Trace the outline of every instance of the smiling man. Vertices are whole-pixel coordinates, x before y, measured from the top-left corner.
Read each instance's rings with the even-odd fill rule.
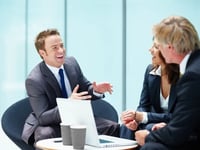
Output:
[[[80,67],[78,63],[74,57],[66,57],[66,51],[59,32],[55,29],[47,29],[47,30],[40,32],[36,38],[35,42],[35,46],[39,54],[43,61],[33,68],[26,80],[26,88],[30,103],[32,107],[33,111],[28,117],[26,121],[22,135],[22,139],[27,143],[32,144],[42,139],[57,137],[61,137],[60,130],[60,123],[61,121],[56,102],[56,97],[69,97],[78,100],[96,100],[104,97],[104,93],[107,92],[112,93],[112,86],[110,83],[106,83],[96,84],[96,82],[91,83],[83,74]],[[119,124],[103,118],[95,118],[96,123],[99,134],[105,134],[109,135],[118,136],[119,132]],[[84,111],[84,107],[83,110],[76,110],[79,111]]]

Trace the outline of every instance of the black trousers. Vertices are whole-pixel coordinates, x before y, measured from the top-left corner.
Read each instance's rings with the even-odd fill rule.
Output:
[[[105,135],[109,135],[117,137],[119,137],[120,131],[120,125],[118,123],[102,118],[95,117],[95,119],[97,130],[99,135],[101,134]]]

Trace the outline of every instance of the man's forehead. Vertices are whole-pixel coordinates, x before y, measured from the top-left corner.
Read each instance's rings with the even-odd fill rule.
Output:
[[[52,35],[54,36],[50,36],[46,38],[45,43],[45,44],[50,46],[63,44],[61,37],[58,35]]]

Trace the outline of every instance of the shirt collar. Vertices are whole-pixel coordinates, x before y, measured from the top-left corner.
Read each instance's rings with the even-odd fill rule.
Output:
[[[161,67],[160,65],[157,69],[155,68],[149,72],[149,74],[154,75],[162,76],[161,75]]]
[[[188,61],[189,57],[191,54],[192,53],[188,53],[183,59],[180,64],[180,73],[183,74],[185,73],[186,65]]]
[[[59,69],[63,69],[64,68],[63,65],[59,68],[54,67],[47,64],[46,64],[48,68],[52,71],[53,74],[58,74]]]

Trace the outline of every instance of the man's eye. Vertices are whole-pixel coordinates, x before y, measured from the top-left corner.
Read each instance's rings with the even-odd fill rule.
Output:
[[[51,49],[56,50],[59,48],[56,46]]]
[[[152,46],[156,49],[159,49],[159,46],[155,44]]]
[[[159,47],[157,46],[153,46],[157,49],[159,49]]]

